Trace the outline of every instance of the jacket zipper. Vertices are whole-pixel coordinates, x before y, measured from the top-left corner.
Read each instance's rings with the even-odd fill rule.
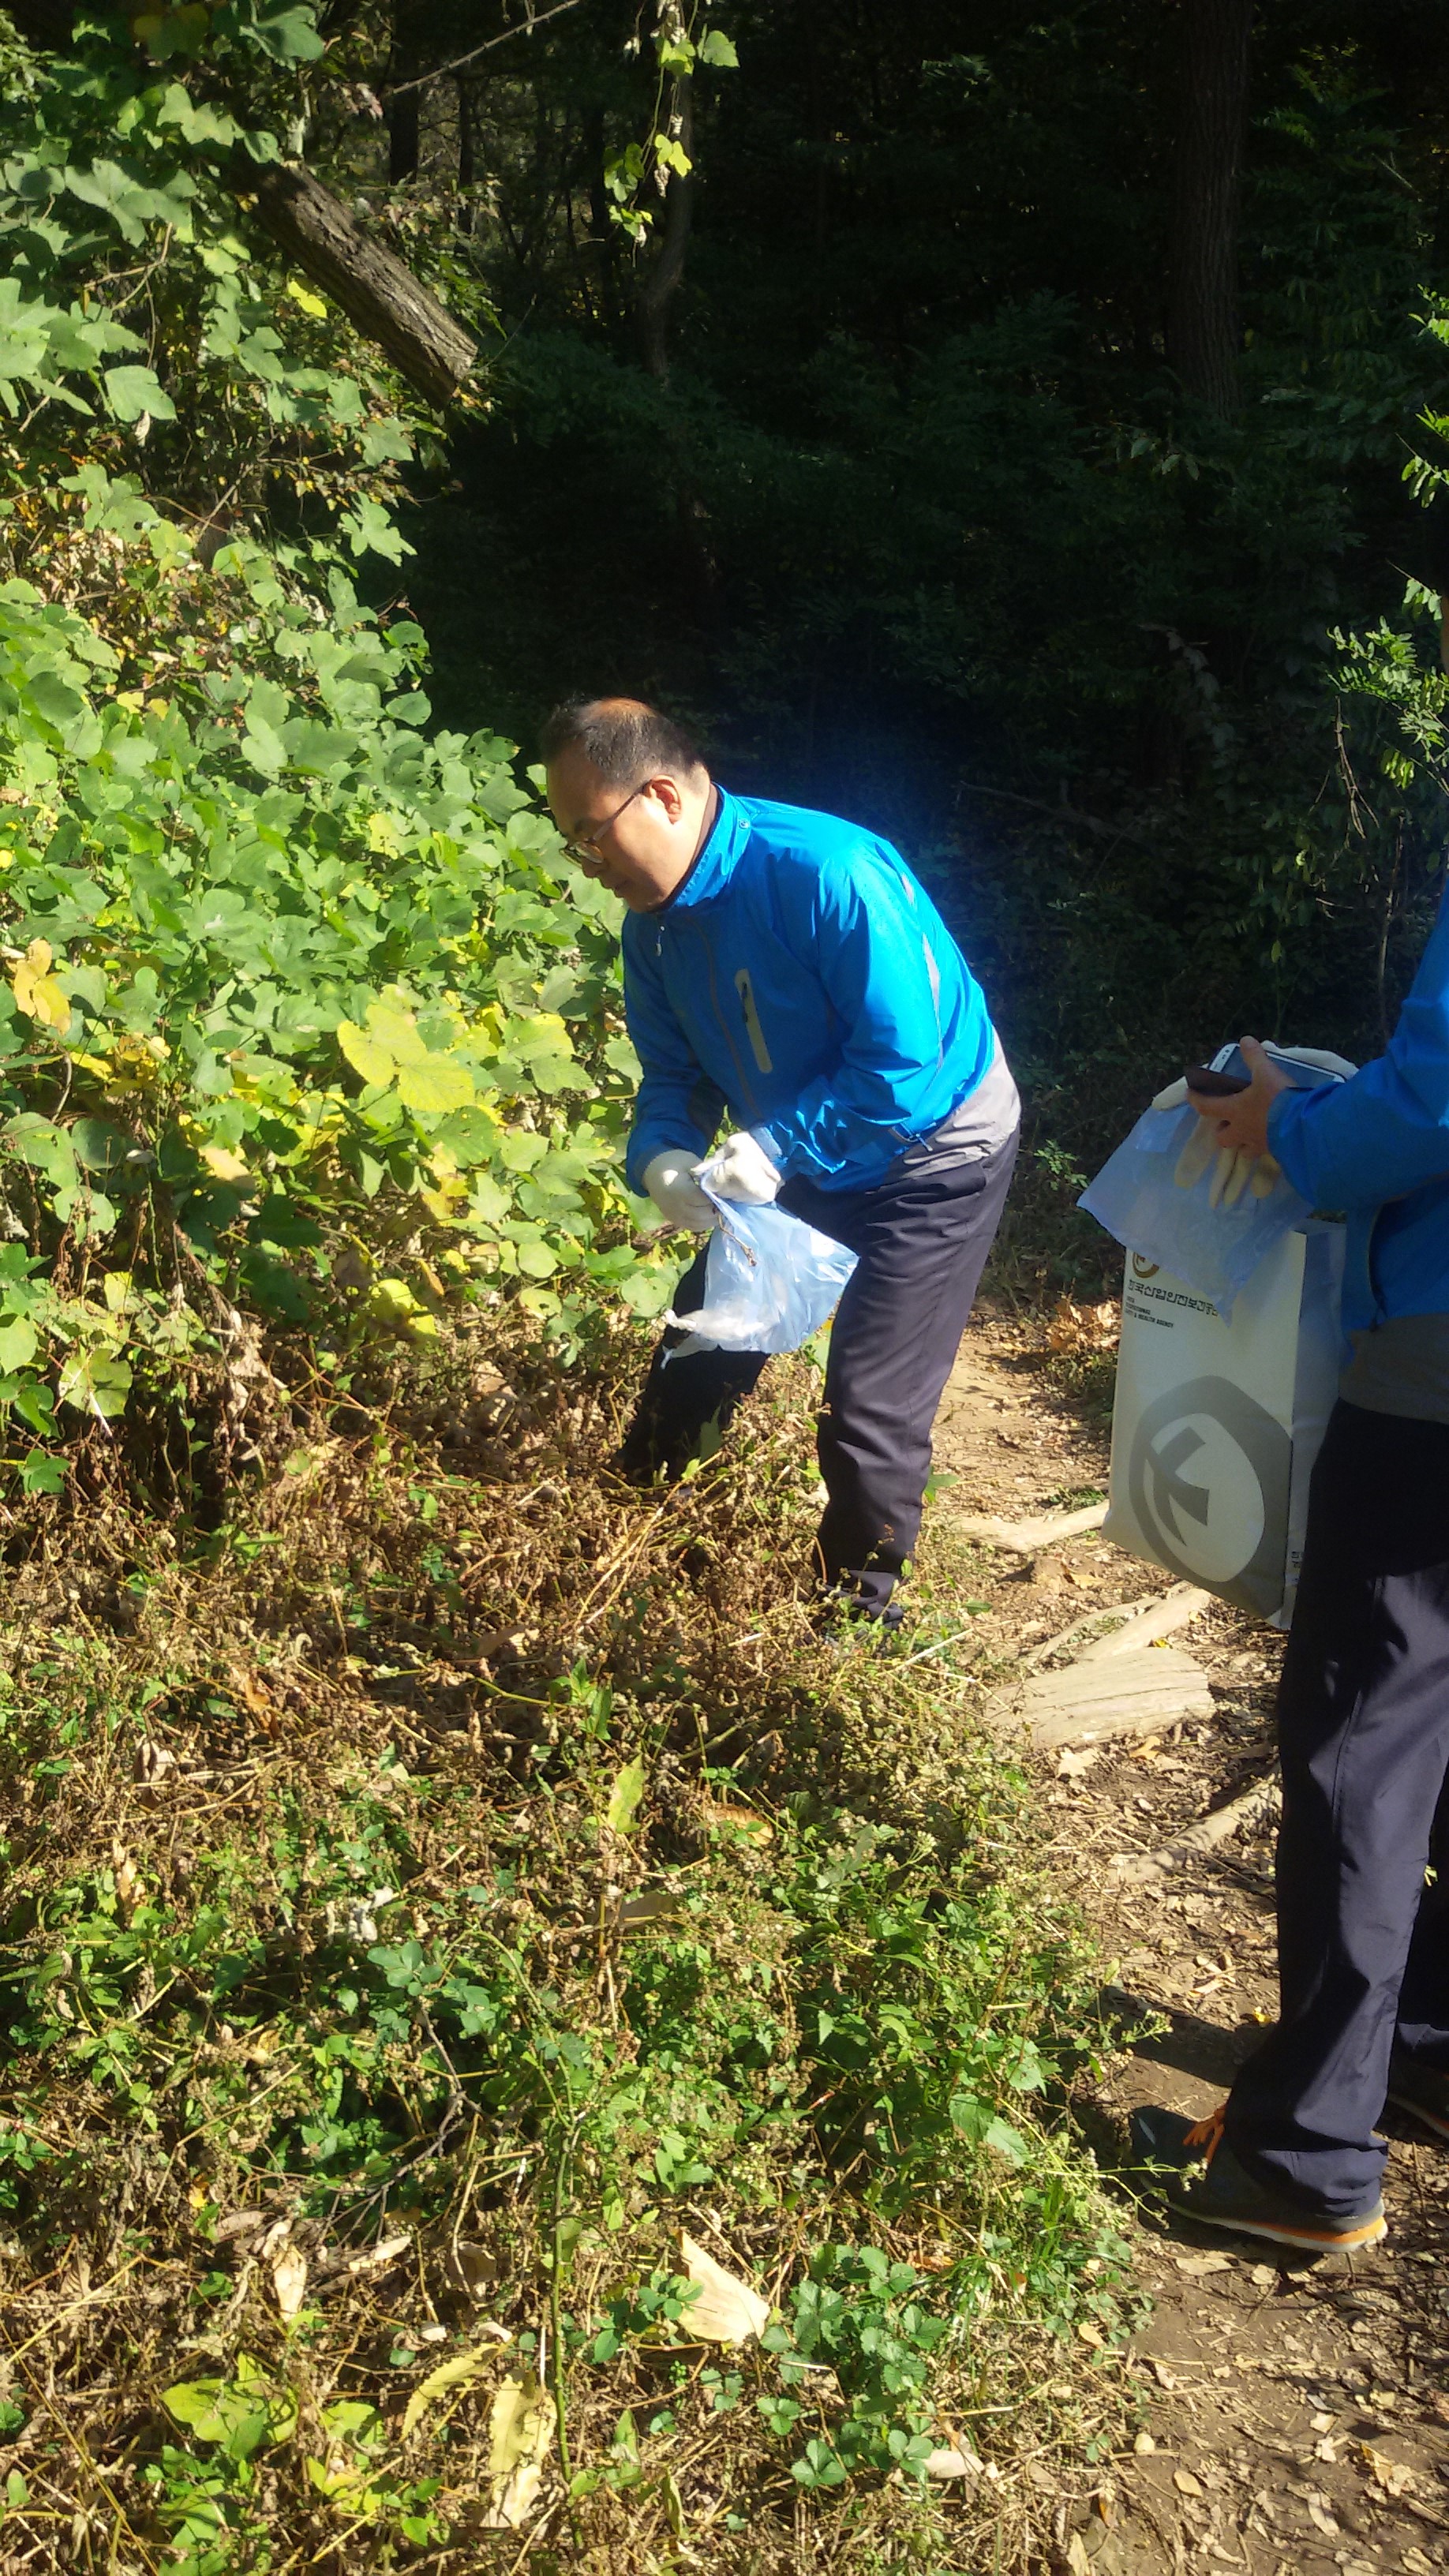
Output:
[[[712,1008],[740,1084],[741,1095],[753,1120],[758,1120],[760,1114],[758,1103],[738,1051],[732,1031],[720,1005],[713,954],[707,937],[701,929],[695,932],[703,949]],[[662,956],[663,922],[656,929],[656,960]]]

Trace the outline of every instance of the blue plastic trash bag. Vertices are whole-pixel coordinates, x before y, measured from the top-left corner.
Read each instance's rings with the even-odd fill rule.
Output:
[[[674,1355],[709,1346],[727,1350],[777,1353],[797,1349],[829,1319],[857,1263],[850,1250],[774,1205],[727,1202],[716,1197],[703,1174],[700,1181],[718,1211],[719,1221],[708,1242],[704,1305],[695,1312],[670,1318],[692,1336]]]
[[[1237,1296],[1264,1257],[1290,1231],[1303,1225],[1313,1211],[1281,1172],[1262,1196],[1260,1175],[1230,1203],[1215,1192],[1215,1159],[1208,1134],[1190,1105],[1165,1109],[1149,1108],[1077,1202],[1129,1250],[1183,1281],[1228,1319]],[[1299,1088],[1315,1088],[1345,1078],[1352,1066],[1335,1073],[1321,1063],[1296,1062],[1288,1049],[1270,1052]],[[1215,1070],[1246,1072],[1240,1051],[1233,1045],[1211,1059]]]

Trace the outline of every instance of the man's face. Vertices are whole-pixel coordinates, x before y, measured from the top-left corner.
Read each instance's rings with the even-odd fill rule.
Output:
[[[646,912],[662,908],[683,880],[697,852],[703,810],[710,788],[664,775],[648,779],[632,790],[608,785],[580,750],[569,748],[550,767],[547,780],[548,801],[559,828],[583,871],[621,899],[631,911]]]

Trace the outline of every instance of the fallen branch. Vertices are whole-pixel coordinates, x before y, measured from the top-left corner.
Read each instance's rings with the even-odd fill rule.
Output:
[[[1118,1881],[1138,1885],[1157,1880],[1194,1858],[1208,1854],[1274,1810],[1280,1799],[1280,1782],[1275,1769],[1222,1809],[1213,1811],[1168,1844],[1150,1852],[1117,1855],[1112,1865]]]
[[[1177,1838],[1166,1850],[1173,1856],[1208,1852],[1253,1824],[1275,1807],[1280,1797],[1280,1781],[1275,1769],[1226,1806],[1207,1815]]]

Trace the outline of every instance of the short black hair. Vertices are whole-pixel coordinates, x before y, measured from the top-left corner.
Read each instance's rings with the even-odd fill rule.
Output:
[[[644,701],[619,697],[593,698],[576,697],[564,701],[551,712],[540,733],[540,752],[547,767],[568,749],[579,749],[610,788],[628,788],[657,773],[689,777],[705,765],[698,741],[685,725]]]

